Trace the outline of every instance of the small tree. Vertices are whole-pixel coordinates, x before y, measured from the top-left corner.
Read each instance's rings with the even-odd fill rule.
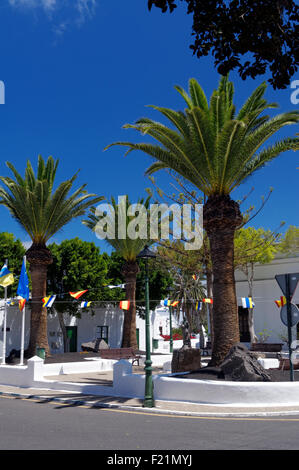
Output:
[[[293,226],[291,225],[286,232],[279,245],[279,251],[286,254],[294,254],[299,253],[299,227]]]

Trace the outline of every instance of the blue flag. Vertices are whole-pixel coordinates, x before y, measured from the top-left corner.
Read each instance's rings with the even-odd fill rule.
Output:
[[[26,271],[26,267],[25,260],[23,260],[19,282],[17,290],[17,295],[20,296],[27,301],[29,300],[29,281],[28,276]]]

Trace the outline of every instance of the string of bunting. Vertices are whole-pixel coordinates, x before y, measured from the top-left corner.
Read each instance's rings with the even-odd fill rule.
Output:
[[[22,311],[26,303],[29,299],[29,283],[25,264],[23,262],[17,291],[20,311]],[[0,286],[7,287],[14,283],[14,275],[8,269],[6,264],[4,264],[0,272]],[[51,308],[56,300],[57,295],[50,295],[42,299],[43,307]],[[251,297],[242,297],[241,299],[243,308],[254,308],[255,304]],[[65,292],[58,295],[62,296],[68,294],[72,297],[77,300],[89,290],[87,289],[75,292]],[[202,310],[203,303],[213,304],[213,298],[205,298],[200,301],[197,300],[195,306],[196,311]],[[125,288],[127,282],[122,284],[114,285],[109,284],[96,289],[90,289],[93,290],[98,290],[106,287],[110,289],[119,288]],[[120,309],[127,310],[130,308],[130,300],[122,300],[119,304]],[[179,304],[179,300],[173,301],[166,299],[162,302],[164,306],[170,306],[175,307]],[[286,297],[281,295],[280,300],[274,300],[275,304],[279,308],[286,304]],[[80,303],[80,308],[87,308],[91,306],[92,301],[84,301]],[[6,301],[7,306],[12,306],[16,303],[11,299]],[[196,274],[192,275],[193,280],[197,280],[198,278]],[[117,301],[109,300],[109,302],[119,302]],[[94,301],[98,303],[102,301]]]

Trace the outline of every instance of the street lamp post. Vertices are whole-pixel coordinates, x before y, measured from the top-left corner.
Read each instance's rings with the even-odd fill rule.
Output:
[[[145,259],[145,266],[146,270],[145,281],[145,298],[146,302],[145,309],[145,315],[146,337],[146,348],[145,373],[145,394],[143,406],[146,407],[155,407],[153,390],[152,369],[151,353],[150,338],[150,328],[149,305],[149,286],[148,263],[148,259],[157,257],[146,245],[142,251],[137,256],[138,259]]]
[[[172,353],[173,353],[173,341],[172,324],[172,307],[173,306],[169,305],[169,333],[170,337],[169,352]],[[169,298],[172,291],[171,286],[168,290]]]
[[[169,306],[169,320],[170,336],[170,349],[169,347],[170,353],[173,353],[173,341],[172,324],[172,306]]]

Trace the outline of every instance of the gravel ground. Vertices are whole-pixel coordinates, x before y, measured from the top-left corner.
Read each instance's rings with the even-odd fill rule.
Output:
[[[86,358],[96,357],[100,359],[101,357],[100,353],[86,352],[70,352],[72,353],[53,354],[45,359],[45,364],[55,363],[70,362],[78,362],[85,361],[85,357]],[[16,350],[16,354],[12,359],[6,358],[7,364],[19,364],[20,360],[20,352]],[[134,352],[138,355],[145,355],[145,351],[138,350]],[[27,360],[25,356],[24,364],[27,364]]]
[[[203,368],[185,375],[180,375],[179,377],[185,379],[210,380],[217,380],[224,381],[225,379],[222,373],[219,368],[213,367],[203,367]],[[290,371],[288,370],[272,369],[268,369],[266,372],[269,374],[273,382],[279,382],[290,381]],[[299,371],[295,369],[294,374],[294,380],[299,382]]]

